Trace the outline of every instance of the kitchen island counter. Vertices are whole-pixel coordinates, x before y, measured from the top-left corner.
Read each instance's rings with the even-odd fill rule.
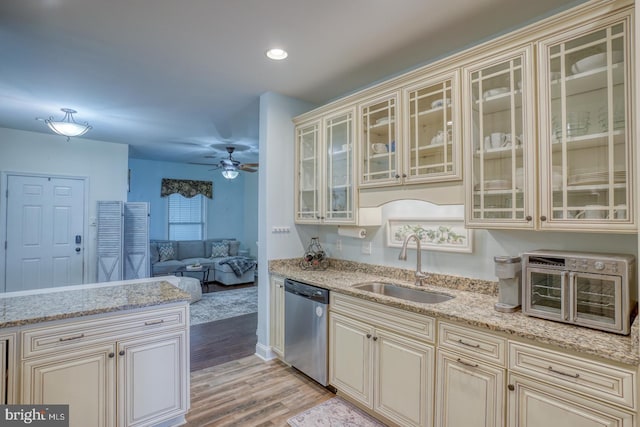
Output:
[[[108,282],[64,287],[33,291],[15,292],[0,295],[0,328],[6,328],[27,325],[47,321],[72,318],[135,309],[164,304],[181,302],[190,300],[190,295],[173,286],[170,276],[164,280],[160,278],[144,279],[114,282]]]
[[[454,276],[430,275],[426,285],[419,289],[448,293],[456,298],[436,304],[424,304],[372,293],[354,288],[355,284],[372,281],[387,281],[414,288],[411,270],[404,270],[344,261],[336,261],[328,270],[303,270],[297,264],[297,260],[276,260],[269,263],[269,273],[304,282],[334,291],[445,320],[450,320],[558,347],[603,358],[608,360],[636,366],[640,364],[640,355],[638,351],[639,322],[636,316],[630,336],[625,336],[523,315],[520,311],[513,313],[502,313],[494,310],[494,305],[497,301],[497,283]]]

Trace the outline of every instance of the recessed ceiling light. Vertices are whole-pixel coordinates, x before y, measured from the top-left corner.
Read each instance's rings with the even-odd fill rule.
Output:
[[[278,48],[272,48],[267,51],[266,54],[267,57],[273,60],[281,60],[285,59],[288,55],[288,54],[284,49]]]

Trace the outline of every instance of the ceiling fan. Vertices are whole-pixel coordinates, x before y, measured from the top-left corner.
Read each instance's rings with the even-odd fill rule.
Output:
[[[228,158],[224,158],[213,168],[210,170],[221,170],[222,175],[227,179],[234,179],[239,175],[239,171],[248,172],[257,172],[258,163],[242,163],[231,156],[235,150],[235,146],[226,146],[225,148],[228,153]],[[216,156],[208,155],[204,158],[213,158]],[[205,164],[203,163],[192,163],[193,164]]]

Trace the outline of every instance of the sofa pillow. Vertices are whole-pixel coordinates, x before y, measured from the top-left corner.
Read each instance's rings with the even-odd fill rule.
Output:
[[[229,256],[238,256],[238,252],[240,244],[240,242],[235,240],[223,240],[222,243],[227,243],[229,246]]]
[[[159,261],[161,262],[175,259],[175,253],[173,245],[170,243],[159,243],[158,246],[158,251],[160,259]]]
[[[228,257],[229,255],[229,244],[226,242],[215,242],[211,244],[211,258],[224,257]]]

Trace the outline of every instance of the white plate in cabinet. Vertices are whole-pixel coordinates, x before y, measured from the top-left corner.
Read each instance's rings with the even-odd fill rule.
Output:
[[[609,402],[624,406],[631,409],[636,409],[636,396],[637,392],[636,375],[634,371],[565,354],[510,341],[509,346],[509,371],[519,373],[542,380],[567,389]]]
[[[444,322],[439,322],[438,345],[439,348],[445,348],[468,355],[474,358],[499,365],[503,367],[506,365],[506,340],[502,338],[471,329]]]

